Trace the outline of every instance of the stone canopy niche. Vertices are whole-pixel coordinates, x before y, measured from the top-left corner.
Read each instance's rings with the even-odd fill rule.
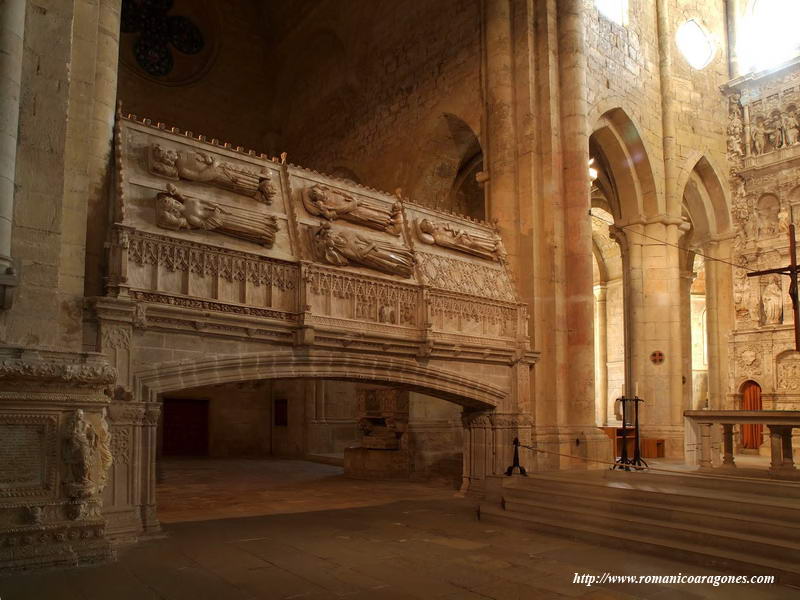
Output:
[[[127,540],[158,529],[154,472],[161,398],[192,387],[271,379],[320,379],[356,381],[364,389],[384,388],[399,395],[453,402],[462,414],[463,448],[449,449],[451,455],[463,454],[462,489],[480,491],[486,476],[503,472],[512,459],[513,437],[531,441],[530,370],[538,355],[529,346],[527,307],[518,299],[499,234],[491,224],[425,207],[406,198],[288,164],[285,156],[273,158],[130,115],[117,115],[115,156],[116,166],[112,224],[107,232],[108,264],[106,295],[91,299],[91,319],[99,349],[118,371],[108,412],[114,460],[106,487],[104,511],[110,536]],[[367,447],[384,446],[397,457],[403,455],[406,421],[395,404],[394,414],[362,414],[362,438]],[[397,463],[408,471],[407,458]]]

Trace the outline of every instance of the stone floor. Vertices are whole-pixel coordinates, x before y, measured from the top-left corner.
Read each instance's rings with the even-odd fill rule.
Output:
[[[165,465],[165,480],[158,491],[166,536],[120,550],[117,564],[0,579],[0,600],[206,600],[349,599],[353,600],[442,599],[544,600],[557,598],[612,599],[722,598],[726,599],[798,598],[798,591],[780,586],[615,584],[590,586],[572,583],[575,573],[652,574],[725,574],[694,566],[483,523],[477,520],[472,501],[454,497],[453,490],[414,484],[351,481],[344,478],[339,467],[296,461],[176,461]]]

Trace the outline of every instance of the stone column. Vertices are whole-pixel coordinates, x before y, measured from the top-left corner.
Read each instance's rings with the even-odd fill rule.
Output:
[[[596,394],[596,421],[598,425],[607,423],[609,414],[613,414],[613,408],[609,411],[608,386],[608,370],[607,309],[607,288],[605,284],[601,284],[595,287],[595,329],[596,367],[595,372]]]
[[[516,135],[514,101],[514,57],[512,37],[512,10],[510,0],[484,0],[485,113],[486,131],[484,149],[490,179],[487,186],[488,196],[489,217],[498,220],[498,224],[509,258],[512,270],[519,277],[523,276],[518,263],[519,251],[519,225],[516,186]]]
[[[109,222],[109,186],[112,163],[112,145],[117,95],[117,91],[121,0],[100,0],[99,4],[94,89],[94,105],[92,113],[87,170],[88,180],[88,203],[85,272],[85,291],[87,296],[100,295],[104,292],[102,284],[104,271],[106,234]]]
[[[693,359],[692,346],[693,342],[692,321],[692,308],[691,289],[695,276],[694,272],[682,268],[680,272],[679,295],[680,320],[681,336],[681,352],[682,358],[681,371],[685,381],[682,386],[682,406],[686,409],[701,408],[696,403],[694,396],[693,365]],[[682,262],[684,257],[682,252],[681,257]]]
[[[562,137],[562,153],[564,205],[564,236],[563,245],[567,267],[564,284],[566,329],[566,345],[569,355],[564,369],[567,405],[562,407],[561,422],[573,426],[594,426],[594,371],[592,245],[591,221],[588,215],[590,207],[590,182],[588,170],[589,146],[586,65],[586,52],[584,36],[583,2],[579,0],[563,0],[558,2],[558,38]]]
[[[13,297],[11,293],[15,282],[15,271],[11,251],[11,241],[14,206],[17,141],[18,132],[26,4],[26,0],[3,0],[0,5],[0,82],[3,92],[0,96],[0,308],[10,308]]]
[[[733,424],[722,424],[723,432],[723,466],[728,467],[735,467],[735,462],[733,454]]]

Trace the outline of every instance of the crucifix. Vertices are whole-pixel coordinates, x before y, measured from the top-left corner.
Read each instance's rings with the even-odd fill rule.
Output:
[[[800,306],[798,303],[798,289],[797,276],[800,271],[800,267],[797,263],[797,256],[795,234],[795,224],[789,224],[789,244],[790,264],[784,267],[746,273],[748,277],[754,277],[769,274],[774,274],[787,275],[791,278],[789,290],[789,295],[791,299],[793,308],[794,320],[795,349],[800,352]]]

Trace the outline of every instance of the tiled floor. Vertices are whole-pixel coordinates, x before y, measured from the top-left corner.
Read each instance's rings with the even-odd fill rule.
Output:
[[[685,564],[617,551],[479,522],[471,501],[453,497],[452,490],[413,484],[350,481],[342,477],[340,468],[296,461],[210,461],[167,464],[166,479],[160,490],[166,537],[120,550],[117,564],[0,579],[1,600],[141,600],[350,599],[354,600],[443,599],[545,600],[552,598],[742,599],[797,598],[799,591],[777,586],[615,584],[589,587],[572,583],[575,573],[656,574],[723,574]]]

